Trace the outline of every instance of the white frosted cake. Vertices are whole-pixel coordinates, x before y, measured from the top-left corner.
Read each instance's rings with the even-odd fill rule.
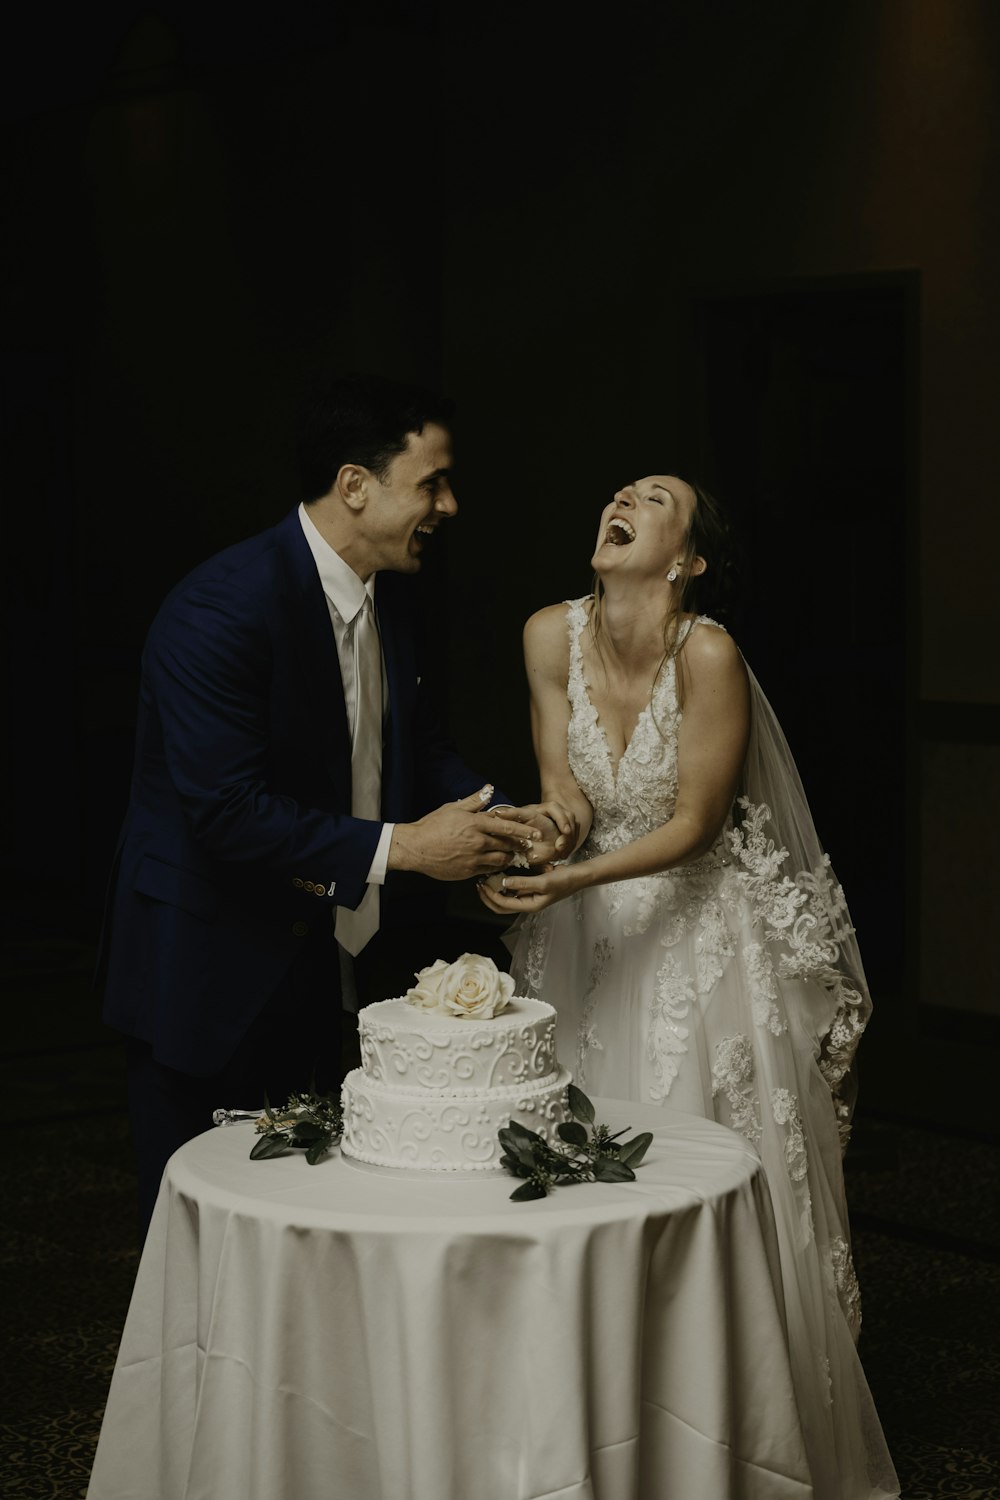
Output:
[[[456,1015],[421,1009],[405,997],[374,1003],[359,1012],[361,1067],[349,1073],[341,1090],[344,1121],[341,1148],[346,1156],[371,1166],[444,1173],[501,1172],[498,1130],[514,1118],[554,1143],[558,1124],[571,1118],[567,1103],[570,1072],[559,1066],[555,1052],[555,1011],[551,1005],[534,999],[511,997],[496,1016]]]

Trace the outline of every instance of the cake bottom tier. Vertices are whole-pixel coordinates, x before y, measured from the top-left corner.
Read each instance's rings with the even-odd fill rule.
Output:
[[[487,1090],[468,1096],[398,1091],[369,1079],[360,1068],[348,1073],[341,1092],[344,1120],[341,1150],[347,1156],[370,1165],[427,1172],[502,1172],[498,1130],[514,1119],[553,1143],[557,1142],[556,1126],[571,1117],[566,1097],[571,1074],[562,1067],[548,1078],[534,1083]]]

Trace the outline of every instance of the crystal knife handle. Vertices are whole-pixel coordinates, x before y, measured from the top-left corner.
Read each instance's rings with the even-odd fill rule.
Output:
[[[217,1126],[229,1126],[258,1120],[263,1115],[263,1109],[251,1110],[225,1109],[215,1109],[212,1116],[213,1124]]]

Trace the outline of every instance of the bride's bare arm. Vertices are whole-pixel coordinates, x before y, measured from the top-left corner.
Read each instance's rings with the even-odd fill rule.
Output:
[[[552,604],[531,616],[525,624],[525,669],[531,706],[531,738],[534,745],[542,798],[527,811],[549,811],[553,804],[567,813],[572,827],[559,822],[568,834],[559,844],[559,857],[564,858],[582,844],[591,829],[592,808],[576,781],[567,758],[567,728],[570,721],[570,705],[567,698],[567,682],[570,665],[565,604]]]
[[[529,857],[546,869],[545,859],[565,859],[586,840],[592,821],[592,807],[576,782],[568,765],[567,738],[570,710],[567,694],[569,655],[565,604],[558,604],[540,610],[526,621],[523,634],[524,660],[529,689],[532,740],[539,773],[541,802],[520,809],[506,810],[506,817],[529,816],[536,826],[546,827],[541,815],[554,819],[561,836],[550,844],[549,852]],[[498,890],[499,876],[480,882],[480,895],[485,905],[498,912],[509,910]],[[544,840],[535,842],[535,850],[544,849]]]
[[[524,658],[530,696],[530,716],[533,745],[540,778],[541,802],[557,802],[569,813],[575,825],[575,836],[572,843],[561,852],[566,856],[586,839],[592,820],[592,808],[573,777],[567,759],[567,732],[570,714],[567,690],[569,654],[565,604],[557,604],[538,611],[527,620],[523,634]]]
[[[514,912],[539,909],[584,887],[662,872],[690,862],[712,848],[723,826],[737,792],[749,734],[749,691],[745,665],[730,636],[709,626],[692,631],[677,667],[685,688],[683,715],[678,740],[678,796],[673,816],[666,824],[619,850],[531,878],[508,878],[506,898],[497,896],[499,910]]]

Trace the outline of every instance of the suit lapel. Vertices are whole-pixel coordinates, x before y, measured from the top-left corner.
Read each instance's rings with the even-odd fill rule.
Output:
[[[275,529],[285,577],[293,652],[306,684],[304,700],[309,706],[323,754],[333,779],[343,787],[345,778],[350,786],[351,744],[338,656],[327,603],[310,549],[303,534],[297,511],[293,510]]]

